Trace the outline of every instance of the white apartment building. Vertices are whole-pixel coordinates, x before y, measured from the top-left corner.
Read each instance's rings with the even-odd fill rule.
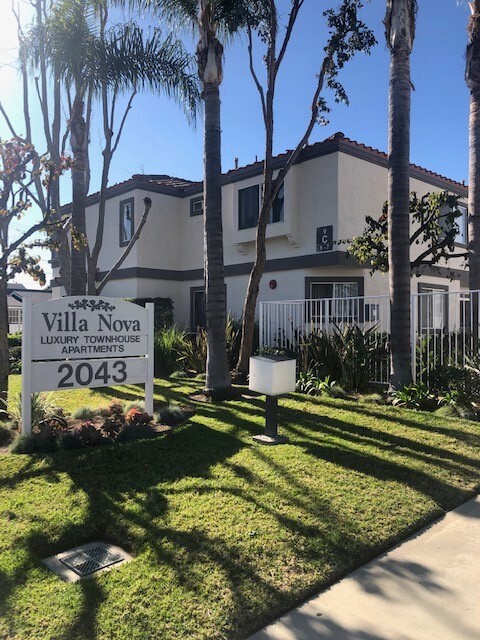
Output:
[[[383,295],[388,293],[388,275],[382,274],[370,275],[368,266],[359,264],[347,255],[345,244],[337,245],[337,241],[361,234],[365,226],[365,215],[379,216],[387,196],[387,154],[337,134],[305,148],[287,176],[274,206],[267,232],[267,266],[260,288],[259,301]],[[143,298],[148,297],[168,297],[173,300],[175,323],[193,329],[203,323],[204,311],[203,286],[203,250],[202,183],[161,175],[134,175],[131,179],[109,188],[106,209],[105,235],[99,262],[100,278],[120,256],[143,212],[143,198],[148,195],[152,200],[152,207],[142,234],[124,263],[103,291],[106,296]],[[257,162],[223,174],[223,218],[225,271],[228,311],[240,318],[249,275],[254,257],[255,228],[258,215],[263,163]],[[467,186],[415,165],[410,165],[411,189],[420,196],[432,191],[445,190],[461,196],[462,214],[458,244],[466,245]],[[435,270],[426,268],[420,277],[412,279],[412,291],[460,291],[468,288],[468,273],[461,259],[455,259]],[[94,237],[98,212],[98,193],[87,198],[87,236]],[[276,168],[282,167],[286,154],[275,158]]]

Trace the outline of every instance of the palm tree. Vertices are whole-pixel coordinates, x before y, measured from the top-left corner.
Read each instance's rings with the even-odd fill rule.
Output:
[[[246,23],[246,19],[256,12],[261,3],[244,0],[143,0],[147,6],[156,8],[167,21],[188,24],[197,39],[196,57],[204,104],[204,205],[205,293],[207,340],[206,394],[216,398],[227,397],[231,392],[231,381],[228,364],[225,333],[226,327],[226,292],[224,275],[221,179],[221,157],[220,88],[223,78],[223,46],[219,38],[233,33]]]
[[[472,292],[480,289],[480,0],[469,3],[471,11],[468,27],[468,41],[466,53],[466,82],[470,92],[469,139],[469,162],[468,235],[469,287]],[[471,294],[472,327],[478,327],[479,317],[479,305],[478,294]],[[475,340],[478,346],[478,339],[477,332],[475,332]]]
[[[386,40],[390,55],[389,112],[388,198],[389,275],[391,326],[391,357],[390,388],[396,389],[411,382],[410,322],[410,240],[409,219],[410,201],[409,197],[410,185],[410,114],[411,96],[410,57],[414,42],[417,7],[417,0],[388,0],[385,19]]]
[[[191,106],[195,92],[191,76],[188,72],[189,57],[185,54],[179,42],[169,38],[162,40],[160,32],[156,31],[146,41],[141,30],[134,22],[107,29],[108,17],[108,0],[59,0],[51,9],[45,27],[46,60],[52,71],[52,76],[61,78],[70,102],[69,134],[73,158],[72,181],[72,202],[71,217],[72,229],[70,294],[75,295],[84,295],[86,290],[86,250],[85,200],[88,192],[89,176],[89,162],[88,157],[92,100],[109,86],[115,91],[134,87],[159,89]]]

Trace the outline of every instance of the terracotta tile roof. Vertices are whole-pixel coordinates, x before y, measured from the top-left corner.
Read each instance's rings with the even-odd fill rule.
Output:
[[[144,181],[149,184],[155,184],[155,185],[168,187],[180,190],[186,190],[197,186],[201,186],[202,182],[200,181],[193,181],[164,174],[157,175],[155,174],[133,174],[132,180]]]

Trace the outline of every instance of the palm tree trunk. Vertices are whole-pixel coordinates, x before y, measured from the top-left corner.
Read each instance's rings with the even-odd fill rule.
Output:
[[[411,96],[410,57],[414,36],[416,3],[409,0],[388,0],[387,5],[387,13],[385,21],[387,40],[391,53],[389,93],[389,147],[388,170],[388,215],[389,273],[391,325],[390,346],[391,356],[390,389],[397,389],[412,381],[411,365],[410,334],[411,321],[410,312],[410,203],[409,196],[410,184],[409,180],[410,164],[410,118]]]
[[[72,226],[78,239],[86,238],[85,206],[86,194],[86,158],[87,138],[86,125],[83,113],[83,99],[77,94],[73,105],[70,125],[71,129],[71,145],[73,158],[72,179]],[[70,293],[74,296],[86,295],[86,248],[82,243],[78,244],[72,238],[71,251]]]
[[[0,280],[0,400],[7,400],[8,385],[9,363],[8,340],[7,335],[9,330],[8,315],[7,286],[5,267],[1,267]],[[4,407],[3,403],[0,403],[0,412]]]
[[[480,290],[480,72],[480,1],[476,0],[471,6],[472,13],[468,27],[469,39],[466,54],[466,80],[470,93],[469,134],[469,177],[468,220],[469,286],[471,291]],[[472,327],[475,340],[475,348],[478,348],[479,299],[477,294],[471,294]]]
[[[207,335],[207,358],[205,391],[209,396],[220,399],[229,395],[231,387],[226,348],[226,292],[224,274],[221,182],[221,141],[219,85],[205,82],[204,87],[205,113],[204,138],[204,226],[205,272],[206,321]]]

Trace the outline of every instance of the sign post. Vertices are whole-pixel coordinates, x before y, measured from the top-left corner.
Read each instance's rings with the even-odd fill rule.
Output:
[[[31,434],[31,394],[35,392],[112,386],[123,384],[145,384],[145,412],[153,414],[154,345],[154,304],[148,303],[145,308],[119,299],[86,296],[82,297],[69,297],[33,304],[28,299],[24,299],[23,308],[24,318],[22,344],[22,433]]]

